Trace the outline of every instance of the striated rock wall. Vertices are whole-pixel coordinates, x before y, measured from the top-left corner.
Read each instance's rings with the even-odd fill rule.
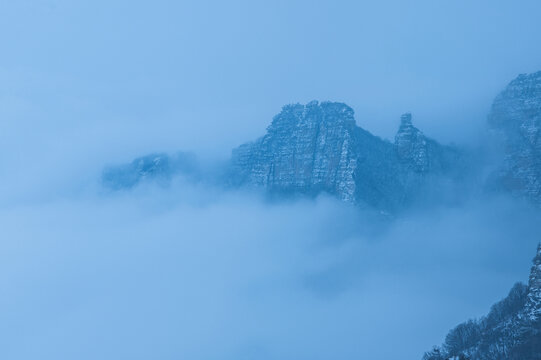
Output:
[[[409,164],[412,170],[419,173],[423,173],[428,172],[430,167],[429,160],[429,147],[428,140],[420,130],[413,126],[412,121],[411,113],[406,113],[401,116],[401,121],[399,129],[395,137],[395,142],[398,158],[404,163]]]
[[[312,102],[304,106],[299,104],[285,106],[280,114],[275,117],[267,130],[267,134],[253,143],[243,145],[233,151],[233,173],[239,183],[246,183],[265,187],[272,191],[311,193],[326,191],[337,195],[343,200],[353,202],[355,197],[355,182],[354,178],[357,166],[357,158],[355,154],[355,123],[352,109],[345,104]]]
[[[442,145],[426,136],[413,125],[410,113],[402,115],[400,125],[393,143],[379,138],[356,125],[353,110],[344,103],[313,101],[305,105],[297,104],[284,106],[281,112],[274,117],[264,136],[253,142],[234,148],[228,169],[209,172],[217,184],[260,187],[273,194],[280,195],[302,194],[312,196],[325,192],[349,203],[392,212],[419,203],[457,202],[486,187],[481,175],[489,164],[486,154]],[[504,155],[495,172],[489,177],[488,187],[530,199],[541,206],[541,71],[533,74],[517,76],[495,99],[488,120],[491,129],[503,139]],[[106,187],[116,189],[130,188],[144,181],[152,180],[167,181],[173,174],[193,172],[197,164],[183,155],[154,154],[139,158],[128,164],[105,170],[102,179]]]
[[[496,186],[515,195],[528,198],[541,205],[541,71],[531,74],[521,74],[507,86],[495,99],[488,118],[490,127],[503,137],[505,158],[500,168],[494,175]]]
[[[231,173],[235,183],[262,187],[274,193],[284,194],[297,193],[314,195],[325,191],[349,203],[367,205],[386,210],[395,210],[421,196],[435,177],[446,176],[451,168],[455,168],[459,160],[457,152],[426,137],[411,123],[411,114],[404,114],[394,144],[376,137],[356,125],[353,109],[342,103],[312,101],[306,105],[297,104],[285,106],[279,114],[275,116],[265,135],[255,142],[242,145],[233,151]]]

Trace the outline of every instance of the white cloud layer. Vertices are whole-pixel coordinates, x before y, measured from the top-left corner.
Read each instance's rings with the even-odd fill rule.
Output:
[[[132,192],[106,195],[91,190],[74,195],[4,206],[0,211],[2,233],[0,275],[1,357],[7,359],[146,359],[150,358],[173,359],[347,359],[360,358],[381,359],[420,358],[423,351],[440,342],[448,329],[467,318],[484,314],[492,303],[502,297],[516,280],[525,280],[541,222],[533,210],[505,199],[491,199],[462,207],[408,215],[398,219],[382,219],[323,197],[313,201],[267,203],[256,194],[238,192],[232,193],[179,183],[168,189],[141,187]]]

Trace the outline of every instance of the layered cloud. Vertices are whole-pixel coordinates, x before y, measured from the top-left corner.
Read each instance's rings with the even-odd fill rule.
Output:
[[[2,230],[0,280],[3,296],[0,301],[2,357],[12,359],[50,359],[69,358],[90,359],[147,358],[240,359],[419,358],[424,350],[439,342],[449,328],[468,317],[482,315],[491,303],[504,296],[513,282],[527,278],[529,260],[539,229],[539,215],[526,206],[503,199],[486,199],[458,208],[442,208],[426,213],[410,214],[395,220],[349,207],[329,198],[270,203],[256,193],[233,192],[177,182],[167,189],[143,185],[130,192],[107,194],[93,190],[1,207]]]

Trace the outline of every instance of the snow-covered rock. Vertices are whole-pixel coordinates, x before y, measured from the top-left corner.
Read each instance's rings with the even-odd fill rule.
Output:
[[[531,74],[521,74],[508,85],[495,99],[489,117],[489,126],[503,137],[505,158],[501,167],[493,176],[496,186],[518,196],[525,197],[541,205],[541,71]]]
[[[536,256],[533,260],[534,264],[531,269],[528,285],[517,283],[511,290],[506,298],[492,306],[488,315],[478,320],[471,320],[459,325],[449,332],[442,347],[437,347],[424,355],[424,360],[464,359],[475,360],[541,360],[541,243],[538,247]]]
[[[275,194],[301,194],[314,195],[324,192],[334,195],[348,203],[365,205],[386,210],[395,210],[423,197],[435,186],[435,180],[450,175],[460,162],[459,152],[447,146],[443,146],[428,138],[411,123],[411,114],[404,114],[394,143],[378,138],[356,125],[353,110],[344,103],[313,101],[305,105],[297,104],[284,106],[281,112],[274,118],[265,135],[254,142],[245,144],[233,150],[231,176],[235,184],[261,187]]]

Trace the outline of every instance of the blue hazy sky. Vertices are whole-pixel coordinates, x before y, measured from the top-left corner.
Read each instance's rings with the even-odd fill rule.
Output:
[[[356,109],[357,123],[380,136],[392,138],[401,112],[413,111],[416,122],[425,132],[445,141],[467,141],[483,122],[492,99],[503,86],[518,74],[541,69],[540,25],[541,1],[172,1],[88,1],[20,0],[0,2],[0,40],[2,52],[0,59],[0,118],[26,123],[28,131],[48,132],[52,123],[72,138],[82,137],[81,141],[121,147],[117,155],[128,157],[147,150],[184,149],[217,153],[229,152],[231,147],[260,135],[283,104],[314,99],[344,101]],[[90,145],[84,151],[100,151]],[[3,135],[15,130],[9,126]]]

